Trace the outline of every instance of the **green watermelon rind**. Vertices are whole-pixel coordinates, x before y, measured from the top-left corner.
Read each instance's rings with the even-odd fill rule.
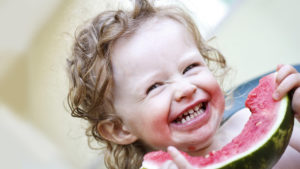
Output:
[[[293,130],[294,122],[294,118],[291,106],[290,99],[286,95],[280,102],[285,107],[284,112],[280,111],[277,113],[285,113],[284,117],[276,131],[272,135],[265,143],[257,149],[251,153],[227,164],[214,168],[229,169],[242,169],[240,168],[247,169],[265,169],[272,168],[278,161],[284,152],[289,143],[290,138]]]

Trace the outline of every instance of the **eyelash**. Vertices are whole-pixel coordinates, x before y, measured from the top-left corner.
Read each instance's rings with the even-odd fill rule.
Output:
[[[149,87],[146,92],[146,94],[148,94],[153,90],[162,85],[162,83],[155,83]],[[194,63],[188,66],[184,69],[183,74],[184,74],[193,68],[198,66],[200,64],[196,63]]]
[[[146,92],[146,94],[150,93],[150,92],[161,85],[163,84],[160,83],[155,83],[149,87]]]
[[[200,64],[196,63],[194,63],[188,66],[183,70],[183,74],[185,74],[185,73],[193,68],[198,66]]]

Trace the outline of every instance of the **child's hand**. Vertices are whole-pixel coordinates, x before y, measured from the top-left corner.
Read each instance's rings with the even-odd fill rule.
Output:
[[[295,113],[295,116],[300,123],[300,74],[295,68],[290,65],[278,65],[276,70],[278,73],[277,72],[276,82],[278,83],[278,87],[277,88],[273,94],[273,98],[276,100],[279,100],[290,91],[293,90],[294,90],[293,96],[292,99],[292,107]]]
[[[182,154],[174,147],[173,146],[169,146],[168,148],[168,152],[171,156],[173,160],[171,161],[166,162],[160,169],[197,169],[194,167],[192,167]]]

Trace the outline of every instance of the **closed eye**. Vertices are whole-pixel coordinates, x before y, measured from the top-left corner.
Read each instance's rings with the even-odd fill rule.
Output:
[[[183,74],[184,74],[195,67],[199,66],[199,64],[198,63],[194,63],[188,66],[183,70]]]
[[[153,90],[157,88],[163,84],[161,83],[155,83],[149,87],[146,91],[146,94],[148,94]]]

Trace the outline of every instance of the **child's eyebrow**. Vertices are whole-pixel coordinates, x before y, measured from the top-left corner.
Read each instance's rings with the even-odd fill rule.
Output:
[[[199,51],[191,51],[187,53],[186,53],[180,58],[178,62],[179,64],[181,63],[185,63],[191,60],[199,60],[195,58],[199,58],[200,57],[202,62],[203,61],[204,61],[202,56]],[[181,66],[180,68],[182,69]],[[182,66],[184,66],[183,64]]]
[[[153,71],[155,72],[152,72],[146,75],[141,77],[138,81],[140,83],[137,83],[137,89],[138,91],[142,91],[146,89],[147,89],[148,86],[155,82],[156,82],[155,79],[155,77],[157,77],[159,73],[158,71]]]
[[[179,61],[181,61],[182,63],[182,61],[190,59],[194,57],[201,57],[202,56],[198,50],[192,50],[188,52],[183,54]]]
[[[140,79],[136,80],[138,82],[136,85],[136,90],[139,92],[144,92],[144,90],[146,90],[148,86],[158,81],[155,80],[159,80],[160,72],[159,70],[155,70],[157,71],[153,71],[141,77],[137,77]],[[198,61],[198,59],[195,59],[201,57],[201,61],[204,61],[202,55],[197,51],[190,51],[192,52],[185,53],[178,61],[178,65],[180,69],[184,69],[184,66],[187,66],[183,63],[190,62],[188,61],[192,60]]]

